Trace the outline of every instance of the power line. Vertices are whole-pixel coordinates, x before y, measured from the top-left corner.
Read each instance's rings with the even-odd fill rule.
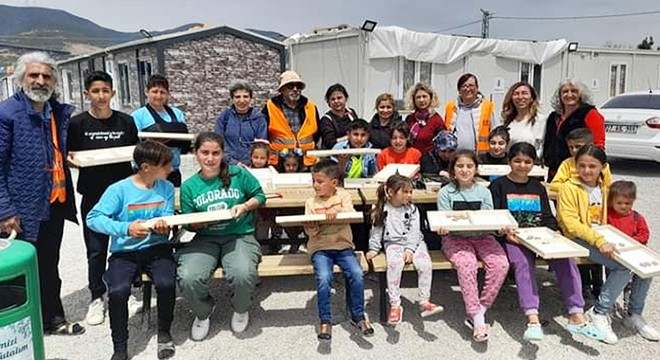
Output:
[[[442,29],[433,31],[434,32],[443,32],[451,30],[453,30],[465,27],[476,24],[482,22],[481,18],[477,20],[473,21],[460,25]]]
[[[577,16],[568,16],[546,17],[529,17],[507,16],[494,16],[490,18],[494,19],[515,20],[574,20],[593,19],[612,18],[634,16],[650,15],[655,14],[660,14],[660,9],[655,11],[637,12],[632,13],[612,14],[597,15]]]

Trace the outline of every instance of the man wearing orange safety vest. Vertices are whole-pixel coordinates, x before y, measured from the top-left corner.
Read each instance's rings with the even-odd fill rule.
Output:
[[[444,117],[447,129],[456,135],[458,142],[458,149],[468,149],[476,151],[478,155],[489,151],[489,135],[490,131],[499,125],[494,113],[494,103],[484,98],[479,91],[477,77],[472,74],[468,73],[461,76],[458,81],[457,88],[459,92],[458,105],[453,101],[448,101],[445,107],[445,115]]]
[[[268,126],[268,134],[271,150],[269,158],[269,164],[274,165],[278,164],[281,152],[287,150],[293,150],[297,148],[304,152],[314,149],[319,140],[318,127],[319,114],[316,105],[307,98],[300,94],[306,85],[295,71],[286,71],[281,74],[278,90],[280,94],[270,99],[262,111],[266,117]],[[313,165],[316,161],[316,157],[304,156],[303,161],[305,168]]]
[[[76,222],[75,197],[69,169],[65,160],[67,153],[67,132],[70,116],[75,107],[59,103],[53,95],[59,80],[59,71],[55,62],[48,54],[41,52],[33,52],[22,55],[17,61],[14,76],[20,87],[15,94],[0,104],[0,238],[15,231],[18,239],[29,241],[35,247],[37,256],[43,328],[45,333],[69,335],[76,335],[84,333],[84,328],[77,324],[71,324],[66,321],[60,294],[61,284],[58,269],[59,255],[63,234],[65,219]]]

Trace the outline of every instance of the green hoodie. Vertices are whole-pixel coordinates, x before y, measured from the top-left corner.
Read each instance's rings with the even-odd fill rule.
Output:
[[[246,169],[239,166],[229,165],[229,172],[231,181],[229,187],[223,188],[220,178],[205,179],[198,173],[186,180],[181,187],[181,208],[183,213],[190,213],[229,209],[238,204],[245,203],[251,198],[255,198],[261,206],[265,204],[265,195],[257,179]],[[254,219],[254,211],[235,219],[221,222],[204,228],[198,231],[199,234],[220,236],[227,235],[241,235],[255,232],[253,217]]]

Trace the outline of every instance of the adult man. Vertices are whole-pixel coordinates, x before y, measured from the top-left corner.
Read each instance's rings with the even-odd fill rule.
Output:
[[[20,88],[13,96],[0,104],[0,233],[19,232],[19,238],[31,242],[36,248],[39,271],[43,325],[45,333],[71,335],[82,334],[85,329],[78,324],[71,324],[66,321],[60,296],[61,282],[58,270],[59,254],[65,219],[77,222],[73,188],[70,173],[65,161],[67,152],[66,142],[69,119],[74,108],[69,105],[60,104],[53,95],[59,79],[55,61],[47,53],[33,52],[25,54],[18,59],[15,68],[15,77],[20,83]]]
[[[300,94],[306,85],[295,71],[286,71],[281,74],[278,90],[280,94],[270,99],[262,111],[266,117],[268,126],[268,134],[271,150],[269,161],[270,165],[277,165],[281,151],[292,150],[298,148],[305,151],[314,149],[319,140],[318,127],[318,110],[315,104],[307,98]],[[316,159],[310,156],[303,156],[304,166],[308,167],[314,164]]]

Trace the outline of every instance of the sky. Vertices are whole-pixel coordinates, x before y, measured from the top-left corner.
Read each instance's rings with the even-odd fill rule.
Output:
[[[366,19],[376,20],[379,25],[395,25],[418,31],[434,32],[481,20],[480,8],[493,12],[494,16],[539,17],[588,16],[654,11],[660,11],[660,1],[654,0],[433,0],[245,0],[238,1],[194,0],[22,0],[10,1],[0,0],[3,5],[34,6],[61,9],[90,20],[102,26],[120,31],[134,32],[142,28],[149,30],[162,30],[193,22],[276,31],[288,36],[300,32],[308,32],[315,28],[346,24],[358,26]],[[660,40],[660,13],[649,15],[587,20],[510,20],[493,18],[490,22],[490,36],[497,38],[543,40],[562,38],[593,46],[601,46],[607,43],[613,44],[636,45],[647,35],[655,35]],[[479,36],[481,32],[481,22],[441,32],[448,34],[471,35]]]

